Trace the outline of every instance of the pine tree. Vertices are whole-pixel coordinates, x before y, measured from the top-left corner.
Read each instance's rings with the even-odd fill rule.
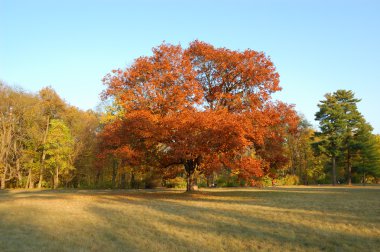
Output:
[[[341,156],[345,162],[348,185],[351,184],[352,170],[352,158],[358,150],[358,142],[360,138],[361,129],[366,122],[360,113],[357,108],[357,104],[361,100],[355,98],[353,92],[349,90],[339,90],[331,94],[326,94],[325,99],[318,104],[319,110],[316,114],[316,120],[319,121],[321,132],[317,134],[323,139],[318,144],[318,146],[321,151],[332,159],[332,182],[334,186],[336,183],[336,160],[338,156]]]

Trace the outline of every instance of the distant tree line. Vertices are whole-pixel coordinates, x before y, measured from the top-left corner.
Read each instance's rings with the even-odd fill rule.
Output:
[[[0,84],[0,189],[11,188],[36,188],[48,187],[55,188],[63,186],[68,187],[77,187],[83,183],[90,184],[95,182],[94,168],[96,161],[96,132],[99,128],[99,115],[92,111],[82,111],[64,102],[52,88],[48,87],[43,89],[37,94],[29,93],[19,89]]]
[[[193,41],[187,49],[169,44],[163,44],[153,49],[153,56],[139,58],[129,68],[115,70],[104,78],[106,89],[102,94],[103,102],[98,111],[84,111],[68,104],[50,87],[43,88],[37,94],[0,84],[0,188],[152,188],[160,186],[175,187],[184,187],[189,191],[198,186],[257,186],[341,183],[377,183],[380,176],[380,136],[372,133],[372,128],[357,109],[358,100],[352,91],[342,89],[328,95],[318,104],[319,110],[315,116],[320,125],[319,130],[313,129],[308,121],[295,112],[292,106],[271,99],[271,94],[280,90],[278,74],[271,60],[262,53],[250,50],[241,52],[213,46],[199,41]]]

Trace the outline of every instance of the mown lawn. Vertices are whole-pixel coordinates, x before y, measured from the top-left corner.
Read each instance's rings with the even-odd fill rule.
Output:
[[[267,189],[238,188],[234,189],[204,189],[191,195],[180,190],[103,190],[89,191],[81,190],[47,191],[0,191],[0,251],[194,251],[356,251],[380,251],[380,187],[280,187]]]

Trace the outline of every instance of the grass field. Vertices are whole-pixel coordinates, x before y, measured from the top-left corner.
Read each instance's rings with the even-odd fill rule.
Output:
[[[344,251],[380,251],[380,187],[285,187],[283,188],[257,189],[244,188],[230,189],[206,189],[191,194],[185,193],[181,190],[144,190],[140,191],[108,190],[87,191],[81,190],[59,191],[0,191],[0,251],[182,251]]]

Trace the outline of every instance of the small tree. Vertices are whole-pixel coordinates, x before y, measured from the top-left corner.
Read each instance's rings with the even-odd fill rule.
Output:
[[[65,172],[67,172],[75,168],[72,165],[73,162],[72,157],[74,151],[73,148],[74,142],[69,129],[64,123],[63,121],[56,119],[51,119],[50,126],[46,142],[44,148],[46,151],[46,164],[49,170],[53,177],[53,188],[56,189],[59,185],[59,175]]]
[[[56,119],[59,118],[59,114],[65,109],[65,104],[56,92],[50,87],[45,87],[39,91],[40,103],[41,108],[46,121],[41,126],[41,131],[43,132],[41,142],[41,154],[40,163],[41,161],[39,176],[38,188],[41,188],[44,179],[45,161],[47,153],[45,147],[49,130],[50,124],[52,119]]]

